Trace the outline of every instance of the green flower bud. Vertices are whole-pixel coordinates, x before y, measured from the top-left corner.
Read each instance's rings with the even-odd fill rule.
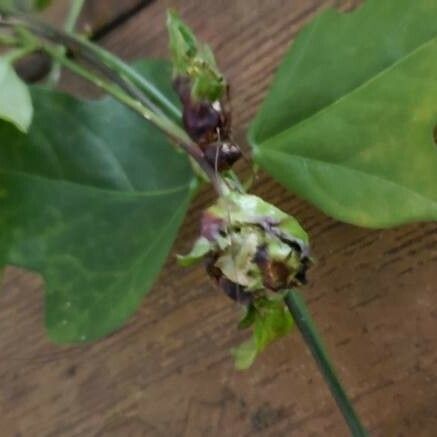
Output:
[[[191,92],[193,97],[197,100],[206,100],[210,102],[216,101],[222,98],[226,89],[226,83],[216,64],[215,58],[209,46],[199,43],[191,30],[179,17],[174,11],[169,11],[167,15],[167,26],[170,42],[170,48],[174,70],[174,76],[188,77],[191,81]]]

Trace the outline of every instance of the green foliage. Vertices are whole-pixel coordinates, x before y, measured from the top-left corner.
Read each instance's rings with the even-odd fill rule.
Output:
[[[34,7],[38,10],[42,10],[48,7],[52,2],[52,0],[34,0],[33,5],[34,3]]]
[[[21,11],[27,11],[25,12],[35,11],[39,11],[44,9],[49,6],[52,2],[52,0],[0,0],[0,8],[4,8],[8,10],[12,10],[17,9]]]
[[[226,88],[225,80],[219,71],[213,54],[208,45],[199,43],[191,30],[179,17],[175,12],[169,11],[167,15],[167,27],[169,35],[171,56],[175,75],[189,77],[192,81],[192,95],[197,99],[213,101],[220,99],[224,93]]]
[[[310,201],[335,218],[366,227],[388,227],[412,221],[437,219],[437,147],[433,140],[433,131],[437,123],[437,2],[426,0],[368,0],[357,10],[345,15],[330,9],[318,17],[300,34],[279,69],[270,91],[250,129],[250,137],[256,162],[284,185]]]
[[[264,298],[257,300],[247,308],[246,313],[240,324],[241,329],[252,327],[253,334],[251,338],[233,350],[236,369],[243,370],[249,368],[255,360],[258,354],[262,352],[269,344],[283,336],[287,335],[293,327],[293,320],[283,301],[282,296],[274,296],[276,297]]]
[[[57,92],[37,88],[32,91],[35,108],[35,118],[28,135],[23,135],[7,123],[0,123],[0,210],[0,268],[8,263],[40,272],[45,281],[45,306],[47,327],[51,338],[59,342],[72,342],[96,339],[118,328],[136,309],[145,293],[149,290],[170,249],[189,202],[193,188],[194,177],[186,157],[176,152],[165,136],[137,115],[109,97],[97,102],[84,102]],[[170,77],[162,72],[161,82],[168,82]],[[169,67],[161,63],[157,66],[164,73]],[[143,71],[150,71],[150,64],[145,64]]]
[[[21,131],[26,132],[31,124],[33,112],[32,102],[28,88],[17,75],[7,57],[0,57],[0,119],[13,123]]]

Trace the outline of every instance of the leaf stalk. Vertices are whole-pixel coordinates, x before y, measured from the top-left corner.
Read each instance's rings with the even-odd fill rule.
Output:
[[[66,32],[72,32],[75,28],[85,2],[85,0],[70,0],[70,6],[65,23],[64,28]],[[61,65],[59,61],[55,61],[52,66],[48,79],[48,85],[54,87],[58,83],[61,75]],[[65,53],[65,47],[59,47],[59,52]]]

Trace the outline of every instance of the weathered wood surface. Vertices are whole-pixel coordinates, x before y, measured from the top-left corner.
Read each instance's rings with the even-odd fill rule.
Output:
[[[117,22],[128,16],[137,12],[143,7],[148,5],[151,0],[92,0],[87,0],[84,5],[77,24],[76,30],[80,32],[85,32],[92,35],[100,32],[104,30],[110,31],[117,26]],[[59,25],[63,23],[67,14],[71,1],[67,0],[57,0],[52,2],[50,6],[43,13],[45,21]]]
[[[0,410],[1,436],[171,436],[347,436],[347,430],[298,334],[274,344],[247,373],[234,371],[229,349],[245,337],[235,329],[239,310],[217,291],[205,277],[201,267],[182,270],[171,259],[139,311],[121,331],[98,343],[81,347],[58,347],[48,341],[42,326],[42,285],[37,278],[14,269],[8,270],[0,300]],[[298,217],[309,230],[318,264],[311,273],[310,284],[305,291],[312,312],[319,325],[335,364],[360,414],[373,436],[437,436],[437,271],[437,225],[433,223],[412,225],[386,231],[368,231],[333,221],[305,202],[294,197],[264,174],[255,184],[255,191]],[[296,32],[320,9],[336,3],[345,8],[353,7],[353,3],[316,0],[238,0],[156,1],[103,40],[104,45],[125,58],[166,55],[164,12],[166,5],[177,6],[199,35],[211,43],[223,70],[232,82],[236,138],[245,145],[244,130],[265,93],[273,71]],[[173,252],[186,250],[195,238],[200,210],[214,199],[211,191],[203,191],[191,208]],[[90,89],[70,77],[63,85],[82,94],[90,94]]]

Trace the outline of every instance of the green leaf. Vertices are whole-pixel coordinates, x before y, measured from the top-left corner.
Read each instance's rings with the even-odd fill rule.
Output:
[[[8,10],[12,9],[14,6],[15,0],[0,0],[0,8]]]
[[[337,219],[367,227],[387,227],[413,221],[437,219],[437,147],[433,140],[433,131],[437,123],[437,2],[426,0],[368,0],[357,10],[346,15],[329,9],[318,17],[300,34],[279,69],[270,91],[250,129],[250,138],[257,163],[283,184]]]
[[[202,259],[208,252],[212,250],[213,245],[210,241],[203,237],[199,237],[196,241],[191,251],[186,255],[179,255],[177,256],[179,264],[183,267],[187,267],[192,265]]]
[[[283,301],[282,296],[272,298],[264,298],[257,301],[249,307],[245,316],[240,323],[240,327],[253,326],[253,334],[251,338],[232,351],[235,359],[235,367],[239,370],[243,370],[248,368],[252,365],[258,354],[262,352],[270,343],[289,333],[293,326],[293,320]]]
[[[35,9],[40,10],[42,10],[46,8],[51,4],[53,0],[34,0],[34,5]]]
[[[0,6],[8,10],[12,10],[17,9],[21,11],[31,12],[32,11],[39,11],[44,9],[49,6],[52,2],[52,0],[0,0]]]
[[[244,329],[248,328],[254,324],[256,318],[257,312],[255,305],[251,304],[250,304],[243,308],[245,308],[245,312],[242,318],[239,323],[238,328],[240,329]]]
[[[96,339],[116,329],[136,310],[144,295],[150,288],[168,254],[189,203],[193,188],[194,176],[185,155],[176,152],[165,136],[138,116],[110,98],[94,102],[81,101],[60,93],[38,88],[32,91],[36,109],[34,122],[27,136],[21,134],[6,123],[0,123],[0,266],[12,264],[39,272],[45,279],[45,306],[47,327],[51,338],[58,342],[72,342]],[[162,63],[162,81],[169,81],[168,66]]]
[[[32,102],[28,88],[24,82],[17,75],[7,57],[0,57],[0,119],[13,123],[21,131],[26,132],[31,124],[33,112]]]

